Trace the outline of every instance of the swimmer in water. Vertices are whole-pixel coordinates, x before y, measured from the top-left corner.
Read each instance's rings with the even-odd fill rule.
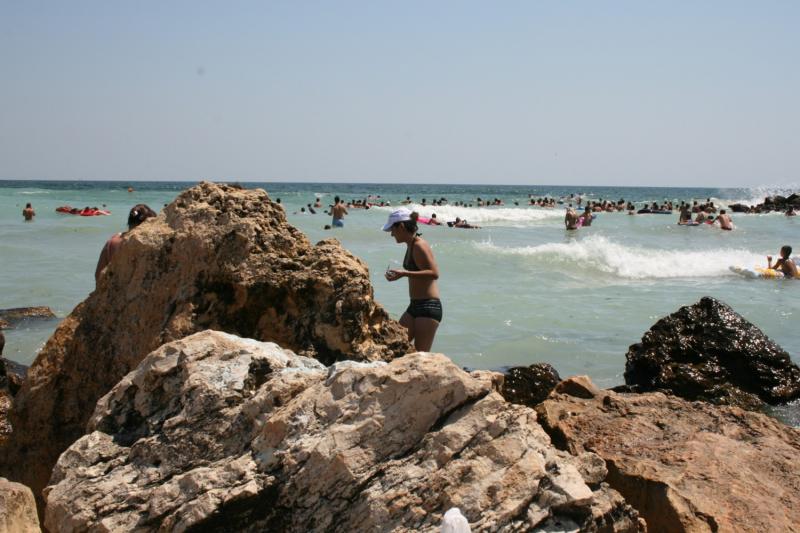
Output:
[[[27,221],[32,221],[35,215],[35,211],[32,207],[31,203],[27,203],[25,208],[23,209],[22,214],[26,222]]]
[[[791,246],[785,245],[780,250],[780,260],[779,258],[773,266],[772,261],[772,256],[767,256],[768,265],[768,269],[777,270],[782,272],[786,278],[798,278],[798,271],[795,262],[790,258],[792,251]]]
[[[566,230],[577,230],[579,226],[578,227],[578,222],[579,218],[577,214],[574,209],[570,207],[567,210],[565,215],[564,222]]]
[[[726,214],[726,210],[722,209],[717,217],[715,221],[719,223],[721,229],[729,231],[733,229],[733,224],[730,216]]]

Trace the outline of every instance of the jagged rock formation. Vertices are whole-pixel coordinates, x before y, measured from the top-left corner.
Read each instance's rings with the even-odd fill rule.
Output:
[[[766,213],[774,211],[785,211],[792,207],[800,211],[800,194],[794,193],[787,197],[779,195],[769,197],[765,197],[764,202],[753,206],[748,206],[744,204],[734,204],[729,206],[733,212],[752,213]]]
[[[585,531],[641,531],[636,512],[602,482],[607,472],[600,458],[589,452],[573,457],[552,447],[531,409],[506,403],[494,390],[490,373],[467,374],[441,354],[412,354],[388,363],[339,363],[330,368],[272,345],[208,331],[160,347],[98,402],[86,434],[61,455],[46,493],[46,527],[51,531],[105,530],[170,531],[200,530],[257,531],[438,531],[445,511],[457,505],[476,531],[580,530]]]
[[[504,372],[504,381],[501,393],[507,401],[518,404],[533,407],[545,400],[553,389],[561,380],[560,376],[552,365],[545,363],[538,363],[525,367],[512,367]]]
[[[721,404],[737,405],[748,408],[757,408],[764,402],[771,404],[785,403],[800,397],[800,369],[791,360],[789,354],[763,334],[760,330],[723,303],[705,296],[696,304],[683,307],[673,314],[658,321],[642,338],[642,342],[631,346],[627,354],[625,380],[628,385],[636,386],[638,391],[661,391],[691,400],[703,400]]]
[[[607,481],[646,519],[648,532],[779,531],[797,531],[800,523],[800,469],[796,464],[800,451],[800,433],[767,416],[733,407],[715,406],[702,402],[692,403],[660,393],[620,394],[587,386],[588,378],[583,378],[582,383],[561,384],[548,400],[537,407],[539,418],[556,445],[575,454],[591,451],[604,459],[608,469]],[[578,397],[558,392],[565,390],[582,391]]]
[[[37,514],[35,501],[31,490],[27,487],[18,483],[10,482],[4,478],[0,477],[0,533],[41,533]]]
[[[268,340],[327,362],[346,359],[367,360],[390,359],[410,351],[405,332],[374,300],[366,265],[331,239],[312,246],[302,233],[287,223],[282,206],[271,201],[265,191],[202,183],[181,193],[157,218],[150,219],[124,236],[124,243],[100,277],[96,290],[64,319],[32,365],[11,414],[14,431],[6,449],[0,450],[0,472],[31,487],[37,495],[47,482],[58,455],[84,433],[86,422],[98,399],[154,349],[169,341],[211,328],[261,340]]]

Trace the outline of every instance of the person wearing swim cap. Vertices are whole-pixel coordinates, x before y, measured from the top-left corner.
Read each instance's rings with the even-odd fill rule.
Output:
[[[417,233],[417,226],[418,213],[412,212],[405,208],[400,208],[389,215],[387,223],[383,227],[383,231],[390,232],[397,243],[407,245],[402,269],[387,269],[385,276],[388,281],[393,282],[403,277],[408,277],[410,304],[401,317],[400,324],[407,329],[409,338],[417,351],[430,351],[437,330],[443,315],[437,281],[439,277],[439,270],[429,244]]]
[[[102,250],[96,267],[95,276],[96,284],[99,279],[102,272],[122,245],[124,233],[117,233],[110,238],[105,244]],[[133,207],[129,213],[128,222],[128,231],[132,230],[147,219],[158,215],[146,204],[138,204]]]

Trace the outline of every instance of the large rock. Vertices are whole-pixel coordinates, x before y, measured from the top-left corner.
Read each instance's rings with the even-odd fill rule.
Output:
[[[302,233],[287,223],[282,206],[271,201],[265,191],[203,183],[181,193],[157,218],[151,219],[125,235],[123,245],[99,279],[96,290],[61,323],[30,368],[26,382],[16,398],[11,420],[15,429],[7,450],[0,450],[0,472],[33,488],[36,495],[44,486],[59,454],[84,433],[86,421],[100,398],[151,351],[169,341],[210,328],[277,343],[329,363],[340,359],[373,360],[390,359],[410,351],[405,332],[374,300],[366,265],[331,239],[312,246]]]
[[[673,314],[658,321],[643,337],[641,343],[630,346],[624,376],[627,384],[636,386],[640,391],[661,391],[691,400],[702,400],[751,408],[759,407],[762,401],[771,404],[785,403],[800,397],[800,369],[792,362],[788,353],[767,337],[756,327],[723,303],[705,296],[696,304],[683,307]]]
[[[8,418],[12,405],[14,396],[20,389],[27,367],[1,357],[3,351],[5,340],[1,331],[0,333],[0,447],[6,442],[12,431],[12,427]]]
[[[61,455],[47,490],[46,527],[54,531],[438,531],[444,512],[457,505],[476,531],[580,530],[587,531],[640,531],[637,513],[602,482],[606,472],[599,457],[588,452],[576,458],[551,446],[532,409],[507,403],[494,390],[490,373],[467,374],[441,354],[414,354],[386,363],[338,363],[330,368],[272,345],[208,331],[160,347],[99,401],[86,434]]]
[[[507,401],[518,404],[533,407],[545,400],[553,389],[561,380],[559,374],[552,365],[545,363],[538,363],[525,367],[513,367],[504,371],[504,383],[500,392]]]
[[[31,490],[27,487],[18,483],[10,482],[0,476],[0,533],[37,533],[41,531],[37,514],[35,501]]]
[[[608,391],[597,391],[590,397],[555,393],[537,408],[540,421],[558,446],[575,454],[591,451],[604,459],[608,469],[607,481],[645,518],[649,532],[778,531],[797,531],[800,523],[800,469],[796,460],[800,453],[800,433],[767,416],[735,407],[717,406],[702,402],[692,403],[660,393],[620,394]],[[587,390],[584,383],[558,390]]]
[[[43,306],[36,306],[34,307],[26,307],[18,308],[0,309],[0,329],[7,328],[27,320],[42,319],[51,319],[56,318],[55,313],[49,307]]]

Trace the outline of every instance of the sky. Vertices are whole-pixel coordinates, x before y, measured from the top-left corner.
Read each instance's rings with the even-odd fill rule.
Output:
[[[533,1],[368,1],[149,2],[0,0],[0,179],[62,179],[300,181],[410,183],[630,185],[655,186],[765,186],[800,183],[800,2],[678,1],[661,2]]]

